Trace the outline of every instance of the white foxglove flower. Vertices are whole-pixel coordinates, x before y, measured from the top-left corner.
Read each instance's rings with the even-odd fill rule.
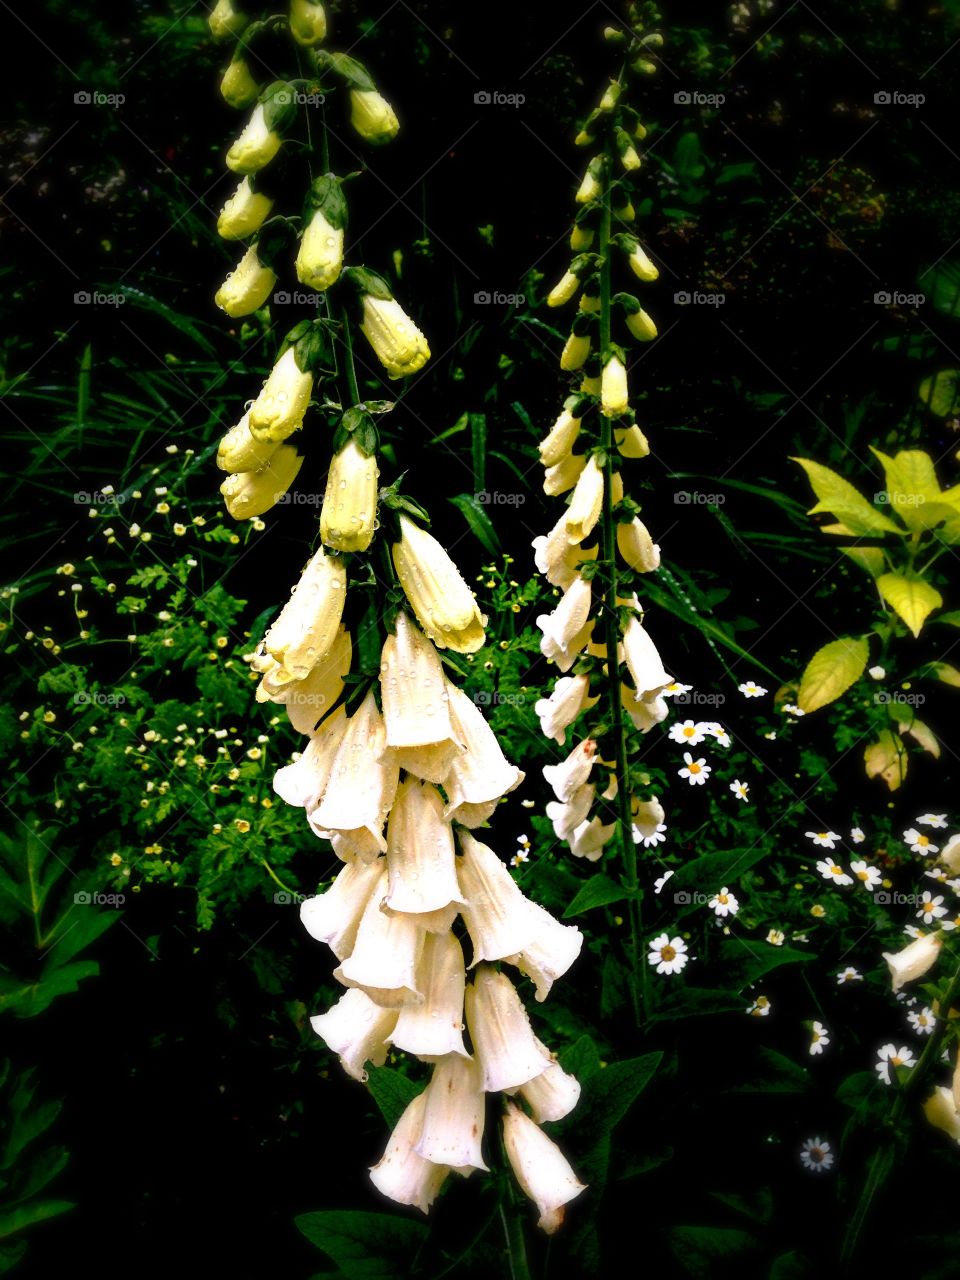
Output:
[[[535,711],[540,720],[541,730],[546,737],[563,745],[566,739],[566,730],[576,719],[581,712],[595,705],[600,697],[589,698],[589,678],[585,675],[563,676],[557,681],[549,698],[537,700]]]
[[[392,753],[387,749],[384,723],[371,689],[353,716],[348,719],[345,733],[340,742],[327,785],[318,806],[308,814],[310,825],[318,835],[330,839],[338,856],[345,860],[354,855],[369,859],[386,850],[387,843],[383,835],[383,826],[397,790],[399,770]]]
[[[570,454],[579,435],[581,427],[581,419],[574,416],[568,409],[564,408],[548,434],[538,446],[542,465],[546,467],[554,466],[564,457]]]
[[[544,493],[548,496],[558,496],[573,488],[586,464],[586,455],[570,453],[562,457],[557,463],[546,468],[543,484]]]
[[[277,280],[276,273],[259,259],[256,245],[251,245],[245,252],[235,269],[229,273],[215,295],[215,304],[228,315],[233,318],[243,317],[257,310],[265,304],[273,290]]]
[[[475,1060],[453,1054],[439,1060],[424,1094],[426,1099],[420,1138],[414,1149],[422,1157],[436,1164],[448,1166],[466,1177],[475,1169],[489,1171],[481,1151],[485,1114],[485,1097],[479,1064]]]
[[[652,698],[644,698],[622,683],[621,688],[622,705],[630,717],[635,728],[645,733],[663,721],[669,715],[669,708],[665,699],[658,695]]]
[[[939,852],[938,861],[953,875],[960,873],[960,834],[951,837]]]
[[[478,841],[468,831],[460,831],[460,842],[463,853],[458,870],[460,885],[466,901],[462,912],[473,946],[472,968],[482,960],[494,961],[520,952],[533,941],[537,927],[528,901],[504,864],[493,850]]]
[[[350,88],[351,124],[360,137],[374,145],[382,145],[392,140],[399,132],[399,122],[393,109],[378,91]]]
[[[380,1008],[362,990],[352,989],[345,992],[339,1001],[324,1014],[313,1016],[310,1020],[313,1031],[322,1038],[330,1050],[338,1055],[345,1071],[363,1084],[367,1079],[366,1062],[381,1066],[385,1063],[388,1049],[388,1038],[397,1020],[396,1010]]]
[[[951,1089],[940,1085],[924,1102],[923,1107],[926,1118],[931,1125],[942,1130],[955,1141],[960,1143],[960,1115]]]
[[[455,757],[443,785],[448,798],[444,816],[472,826],[470,807],[492,805],[523,782],[525,774],[507,761],[492,730],[479,709],[463,691],[447,681],[448,705],[456,739],[464,744],[464,750]]]
[[[475,598],[450,557],[438,541],[412,520],[401,513],[399,519],[401,538],[392,548],[393,560],[401,585],[415,615],[427,636],[436,644],[463,653],[476,652],[483,644],[486,619],[481,614]]]
[[[595,817],[588,822],[582,823],[573,833],[569,843],[572,854],[577,857],[584,857],[590,862],[598,861],[602,855],[604,847],[616,830],[616,823],[604,825],[599,817]]]
[[[577,1079],[564,1071],[550,1051],[538,1039],[537,1044],[551,1059],[551,1064],[545,1072],[520,1087],[519,1091],[531,1108],[534,1121],[538,1124],[562,1119],[576,1107],[581,1093],[581,1087]]]
[[[384,367],[392,380],[411,375],[423,367],[430,358],[430,349],[425,336],[395,298],[383,298],[363,294],[363,315],[360,327],[377,358]]]
[[[591,534],[597,523],[603,507],[604,481],[604,473],[598,463],[596,454],[592,454],[577,479],[573,494],[565,516],[565,521],[568,540],[572,543],[580,544]]]
[[[444,933],[427,933],[424,938],[415,976],[417,988],[423,997],[423,1003],[404,1005],[389,1038],[394,1047],[413,1054],[424,1060],[440,1059],[451,1054],[468,1055],[463,1042],[463,1014],[465,983],[465,965],[461,944],[450,930]]]
[[[333,457],[330,464],[321,512],[320,528],[321,538],[325,545],[343,552],[367,551],[373,538],[376,524],[379,471],[375,455],[362,451],[355,439],[351,438]]]
[[[232,474],[223,481],[219,490],[224,499],[228,514],[235,520],[254,518],[268,512],[284,496],[296,478],[304,460],[294,447],[281,443],[262,469]]]
[[[583,648],[590,640],[594,624],[590,619],[592,600],[592,590],[590,582],[577,575],[564,593],[552,614],[538,616],[536,621],[543,634],[540,645],[541,651],[548,660],[552,661],[563,671],[568,671]]]
[[[535,983],[537,1002],[544,1002],[555,980],[567,972],[578,956],[582,947],[583,937],[578,927],[564,925],[538,904],[527,900],[527,907],[534,926],[534,937],[519,953],[506,957],[507,962],[514,965]]]
[[[277,770],[273,780],[273,789],[289,805],[305,808],[309,813],[316,807],[326,787],[348,723],[345,708],[341,706],[325,719],[317,732],[312,734],[307,747],[295,762]]]
[[[453,758],[464,749],[456,739],[449,712],[449,699],[441,662],[433,646],[403,610],[397,612],[395,632],[386,637],[381,656],[380,685],[387,744],[394,752],[399,766],[418,777],[439,784],[445,780]]]
[[[227,152],[226,165],[235,172],[246,175],[256,172],[268,164],[278,152],[282,141],[279,134],[268,127],[265,119],[263,103],[257,103],[244,129]]]
[[[295,347],[291,346],[278,359],[250,411],[249,424],[251,432],[258,440],[278,442],[284,440],[301,426],[310,401],[313,387],[313,373],[302,371],[296,361]]]
[[[414,1148],[420,1140],[427,1099],[424,1092],[415,1097],[403,1113],[391,1135],[383,1157],[370,1171],[370,1179],[380,1192],[398,1203],[416,1207],[426,1214],[439,1192],[450,1171],[448,1166],[435,1164],[419,1155]]]
[[[256,233],[269,215],[274,203],[272,198],[261,192],[254,192],[249,177],[244,177],[224,205],[218,219],[217,230],[221,238],[228,240],[247,239]]]
[[[577,745],[561,764],[544,766],[542,771],[545,778],[552,788],[558,800],[564,803],[569,802],[575,793],[588,781],[596,758],[597,744],[594,740],[588,738]]]
[[[659,692],[662,688],[671,683],[672,678],[664,669],[658,652],[652,640],[637,617],[632,616],[623,635],[623,644],[626,663],[638,694],[642,697]]]
[[[639,833],[639,838],[643,840],[649,839],[657,833],[661,825],[665,820],[665,811],[656,797],[648,801],[642,802],[634,802],[632,806],[632,816],[634,826]]]
[[[540,1048],[531,1028],[528,1016],[517,992],[507,976],[486,964],[481,964],[476,971],[473,982],[467,985],[465,998],[466,1016],[472,1042],[483,1073],[485,1092],[497,1092],[518,1087],[539,1075],[552,1064],[549,1055]]]
[[[943,942],[943,936],[940,931],[920,936],[897,953],[881,953],[888,964],[892,981],[892,989],[895,994],[907,983],[914,981],[928,972],[937,961]]]
[[[300,733],[312,735],[318,722],[330,712],[342,695],[345,677],[349,672],[352,660],[352,645],[349,633],[341,626],[327,655],[316,664],[303,679],[279,684],[275,683],[275,674],[281,669],[274,659],[265,671],[256,692],[257,702],[270,701],[284,705],[291,725]]]
[[[384,906],[392,911],[415,915],[439,911],[453,903],[464,904],[458,883],[452,827],[444,817],[444,803],[436,787],[408,775],[398,787],[388,823],[387,840],[388,891]]]
[[[309,288],[321,293],[334,284],[339,277],[343,266],[344,228],[332,226],[321,209],[315,209],[310,217],[302,236],[296,260],[296,273],[299,281]]]
[[[655,544],[646,528],[638,518],[634,518],[630,523],[617,523],[617,545],[623,559],[632,568],[638,572],[646,573],[658,569],[660,565],[660,547]]]
[[[578,575],[578,567],[582,561],[596,558],[597,548],[584,549],[578,544],[570,543],[567,534],[565,512],[549,534],[539,536],[533,540],[536,566],[552,585],[564,589],[570,586]]]
[[[555,1232],[563,1222],[565,1205],[587,1188],[576,1177],[569,1163],[556,1144],[516,1105],[507,1101],[503,1124],[504,1147],[517,1181],[527,1196],[536,1203],[540,1216],[538,1225],[548,1234]]]
[[[247,411],[236,425],[223,436],[219,444],[216,460],[216,464],[219,469],[229,473],[238,473],[250,471],[258,471],[267,465],[280,446],[280,442],[260,440],[253,436],[249,426],[250,412]]]
[[[346,591],[346,573],[342,562],[337,558],[327,556],[321,546],[311,559],[283,609],[266,634],[264,642],[267,652],[279,663],[282,670],[273,673],[277,684],[303,679],[331,650],[338,636]]]
[[[601,385],[601,410],[605,417],[618,418],[629,410],[629,396],[626,370],[620,358],[614,355],[604,364]]]
[[[381,908],[387,887],[387,874],[385,868],[373,889],[359,924],[355,945],[351,953],[334,972],[334,976],[343,986],[361,988],[379,1006],[396,1009],[408,1004],[422,1004],[422,996],[417,987],[416,971],[425,935],[411,916],[385,913]]]
[[[579,788],[567,804],[556,801],[548,802],[545,809],[546,815],[551,821],[557,838],[566,842],[570,840],[575,829],[585,822],[593,805],[595,797],[595,787],[589,784]]]
[[[342,960],[351,953],[355,944],[360,921],[383,872],[383,858],[368,864],[358,858],[342,868],[331,887],[323,893],[304,899],[300,908],[301,921],[311,937],[328,945],[337,957]]]

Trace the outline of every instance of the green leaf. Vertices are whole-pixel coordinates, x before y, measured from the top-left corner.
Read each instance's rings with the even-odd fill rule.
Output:
[[[719,949],[719,961],[726,983],[741,992],[772,971],[787,964],[808,963],[814,954],[785,946],[775,946],[766,942],[746,941],[739,937],[724,942]]]
[[[601,1070],[599,1053],[595,1043],[589,1035],[582,1035],[576,1042],[560,1053],[559,1058],[563,1070],[574,1075],[582,1085]]]
[[[421,1086],[393,1068],[383,1067],[375,1067],[369,1071],[367,1086],[387,1125],[392,1129],[396,1124],[409,1103],[421,1092]]]
[[[799,706],[805,712],[811,712],[836,700],[861,677],[869,659],[869,646],[866,638],[843,637],[824,646],[812,656],[802,676],[798,699]]]
[[[825,466],[812,460],[795,457],[791,459],[803,467],[806,472],[818,501],[808,514],[824,512],[832,513],[852,534],[863,535],[890,532],[902,535],[903,531],[885,515],[879,511],[846,479]]]
[[[910,529],[915,531],[933,528],[938,524],[956,517],[957,511],[943,497],[931,456],[922,450],[904,450],[891,457],[871,446],[871,450],[881,462],[885,473],[888,498],[896,513]]]
[[[942,606],[943,599],[939,591],[922,578],[912,578],[900,573],[885,573],[876,580],[881,595],[906,624],[915,637],[919,636],[924,622],[931,611]]]
[[[725,885],[729,885],[767,855],[767,850],[762,844],[751,848],[738,848],[704,854],[686,863],[677,869],[664,888],[664,895],[668,898],[679,891],[694,890],[699,893],[711,895]]]
[[[471,429],[471,446],[474,486],[475,493],[485,490],[486,478],[487,434],[487,422],[486,415],[481,413],[470,413],[469,418]]]
[[[812,1088],[809,1071],[778,1051],[764,1046],[759,1049],[758,1056],[760,1065],[755,1073],[751,1071],[750,1075],[731,1088],[730,1093],[748,1093],[797,1094],[807,1092]]]
[[[335,1263],[343,1280],[400,1280],[410,1275],[415,1257],[426,1241],[428,1229],[424,1224],[395,1215],[356,1211],[334,1210],[312,1212],[299,1215],[295,1220],[296,1225],[305,1237]]]
[[[886,558],[881,548],[875,547],[856,546],[839,548],[841,552],[874,578],[878,577],[884,570],[886,566]]]
[[[770,1270],[769,1280],[815,1280],[819,1273],[819,1269],[805,1256],[794,1250],[782,1254],[775,1259]]]
[[[5,1211],[0,1211],[0,1241],[3,1241],[31,1226],[69,1211],[76,1206],[73,1202],[58,1200],[48,1200],[46,1201],[37,1201]]]
[[[737,1229],[708,1226],[690,1226],[680,1225],[670,1229],[669,1236],[675,1259],[694,1280],[711,1280],[721,1274],[758,1274],[754,1271],[743,1272],[743,1255],[755,1251],[758,1247],[753,1235]]]
[[[595,908],[621,901],[630,896],[626,889],[602,873],[594,876],[584,883],[564,913],[564,918],[570,918]]]
[[[946,662],[934,662],[922,671],[920,675],[928,675],[954,688],[960,688],[960,670]]]
[[[473,495],[461,494],[448,499],[464,516],[471,531],[480,543],[489,554],[496,556],[500,554],[500,544],[497,532],[485,509]]]
[[[953,415],[960,404],[960,370],[953,368],[938,371],[921,381],[918,391],[919,400],[936,416],[945,418]]]

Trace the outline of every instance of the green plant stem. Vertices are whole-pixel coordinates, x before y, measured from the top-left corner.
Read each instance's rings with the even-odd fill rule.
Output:
[[[345,304],[341,309],[341,325],[344,353],[344,369],[351,406],[360,403],[360,397],[353,354],[353,345],[351,323]]]
[[[634,840],[626,740],[624,725],[619,666],[617,659],[619,642],[616,525],[613,513],[614,439],[612,419],[601,413],[604,474],[602,523],[602,548],[606,594],[604,615],[611,728],[614,743],[617,789],[618,827],[624,884],[628,892],[630,991],[635,1022],[639,1026],[648,1009],[648,987],[646,967],[640,965],[639,946],[642,925],[638,889],[637,853]],[[612,149],[608,144],[600,230],[600,361],[606,358],[611,338],[611,183],[613,160]]]
[[[510,1280],[531,1280],[526,1254],[522,1220],[517,1206],[512,1200],[507,1210],[501,1200],[500,1211],[506,1242]]]

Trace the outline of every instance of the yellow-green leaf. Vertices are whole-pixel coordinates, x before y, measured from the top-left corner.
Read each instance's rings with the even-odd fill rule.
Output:
[[[868,778],[880,777],[886,784],[891,792],[897,789],[906,777],[908,762],[906,750],[902,739],[890,729],[880,731],[879,740],[867,746],[864,753],[865,767]]]
[[[937,416],[947,417],[956,412],[960,404],[960,369],[944,369],[923,380],[920,385],[918,394],[921,401]]]
[[[866,547],[856,546],[840,548],[841,552],[876,579],[883,572],[886,566],[885,555],[880,547]]]
[[[901,724],[899,728],[901,734],[907,734],[913,737],[920,746],[935,758],[939,758],[941,753],[939,742],[932,730],[923,722],[915,718],[908,724]]]
[[[809,513],[830,512],[852,533],[858,535],[890,532],[902,534],[902,530],[883,513],[879,511],[846,479],[829,468],[809,459],[793,458],[805,470],[818,501]]]
[[[918,636],[925,620],[932,610],[941,607],[943,602],[941,594],[930,584],[921,578],[910,578],[900,573],[884,573],[877,580],[877,586],[882,596],[906,624],[914,636]]]
[[[802,676],[798,700],[799,707],[805,712],[810,712],[830,703],[843,694],[863,673],[869,659],[869,646],[866,638],[843,637],[824,646],[812,656]]]
[[[919,450],[907,450],[899,452],[892,458],[872,446],[872,452],[880,461],[884,469],[888,499],[896,514],[913,530],[929,529],[955,515],[954,509],[943,501],[932,458],[926,452]]]
[[[931,676],[952,687],[960,688],[960,670],[946,662],[935,662],[930,664],[922,674]]]

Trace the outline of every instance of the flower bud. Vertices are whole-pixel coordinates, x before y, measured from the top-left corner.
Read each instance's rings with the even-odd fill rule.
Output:
[[[371,272],[353,273],[353,277],[363,290],[361,329],[378,359],[393,379],[404,377],[416,372],[424,366],[430,357],[430,350],[424,335],[392,296],[385,281]]]
[[[301,426],[313,389],[313,374],[302,371],[297,363],[295,346],[291,346],[278,359],[250,411],[249,425],[254,438],[263,441],[283,441]]]
[[[572,299],[580,286],[580,280],[574,272],[567,270],[557,285],[551,290],[546,299],[548,307],[556,307],[563,305]]]
[[[507,1101],[503,1124],[503,1142],[509,1161],[519,1184],[527,1196],[536,1203],[540,1216],[538,1225],[549,1235],[562,1225],[565,1205],[587,1189],[576,1177],[569,1163],[556,1144],[522,1111],[514,1103]]]
[[[251,245],[246,251],[234,271],[230,273],[215,295],[215,304],[233,318],[238,318],[254,312],[266,303],[276,283],[277,277],[273,270],[261,262],[255,245]]]
[[[591,338],[589,334],[578,334],[572,331],[566,342],[561,356],[560,365],[561,369],[566,372],[573,372],[581,368],[589,356],[591,347]]]
[[[632,336],[638,341],[643,342],[650,341],[656,338],[658,334],[655,321],[640,307],[636,312],[625,317],[625,323]]]
[[[640,157],[636,150],[630,137],[623,129],[618,129],[616,135],[616,144],[621,165],[626,172],[634,172],[640,169],[641,165]]]
[[[391,141],[399,132],[399,122],[393,108],[378,91],[350,88],[351,114],[351,125],[361,138],[373,145],[382,145]]]
[[[337,637],[345,600],[346,576],[343,564],[337,558],[327,556],[321,546],[310,560],[288,601],[266,634],[264,642],[266,649],[284,668],[285,682],[302,679],[331,649]]]
[[[548,496],[557,496],[573,488],[585,466],[586,460],[585,456],[570,453],[564,456],[555,464],[546,469],[543,485],[544,492]]]
[[[548,434],[539,445],[540,460],[544,467],[554,466],[566,455],[570,454],[580,432],[581,426],[581,419],[575,416],[565,407]]]
[[[260,86],[253,77],[249,65],[244,57],[235,54],[222,76],[220,87],[221,96],[228,105],[239,110],[251,106],[257,99],[261,91]]]
[[[619,522],[617,526],[617,544],[621,555],[626,563],[637,572],[646,573],[658,569],[660,564],[660,547],[653,543],[648,531],[639,518],[634,518],[630,523]]]
[[[321,538],[325,545],[338,550],[352,552],[367,550],[373,538],[376,516],[379,473],[375,455],[365,455],[352,437],[346,445],[335,454],[329,468],[320,521]]]
[[[649,455],[650,449],[646,438],[640,428],[634,424],[627,428],[615,428],[615,441],[618,451],[623,457],[631,459],[639,459]]]
[[[264,467],[258,470],[232,474],[221,484],[220,489],[230,516],[236,520],[252,518],[263,514],[274,506],[287,491],[295,479],[302,465],[303,459],[291,445],[280,444]]]
[[[619,418],[629,409],[629,397],[626,368],[618,356],[613,356],[604,363],[601,386],[601,411],[607,418]]]
[[[236,9],[231,0],[218,0],[208,17],[208,25],[214,39],[220,40],[240,36],[250,20],[246,14]]]
[[[259,470],[266,466],[279,447],[279,443],[272,441],[261,441],[252,436],[249,425],[250,412],[248,410],[238,423],[228,431],[220,441],[216,459],[216,464],[219,469],[229,473],[235,473]]]
[[[638,279],[645,282],[655,282],[659,277],[659,270],[643,249],[638,241],[633,246],[629,255],[628,261],[631,269]]]
[[[265,104],[261,102],[255,106],[248,122],[239,136],[227,152],[226,161],[228,168],[240,174],[251,174],[266,166],[276,155],[280,148],[282,140],[279,133],[268,126],[265,117]]]
[[[602,181],[605,169],[603,157],[597,155],[590,163],[575,197],[577,203],[586,204],[598,200],[602,194],[603,188]]]
[[[572,251],[576,253],[584,252],[589,250],[595,238],[595,231],[587,225],[577,224],[572,229],[569,243]]]
[[[604,484],[604,473],[598,463],[597,454],[592,454],[578,477],[570,504],[566,513],[566,522],[567,537],[571,543],[580,544],[587,538],[596,526],[603,506]]]
[[[302,46],[310,47],[323,41],[327,32],[326,14],[322,3],[317,0],[291,0],[289,15],[289,29],[295,41]]]
[[[218,219],[217,227],[218,233],[223,239],[232,240],[246,239],[257,232],[272,209],[274,200],[265,194],[254,191],[248,177],[244,177],[232,195],[224,205]]]
[[[925,975],[937,961],[943,942],[943,935],[940,931],[921,936],[896,953],[883,953],[883,958],[887,961],[891,976],[893,993],[898,992],[904,985]]]
[[[476,652],[483,645],[486,620],[481,614],[475,598],[447,553],[436,539],[402,513],[399,517],[400,541],[392,547],[392,556],[398,577],[413,611],[423,630],[436,645],[464,653]]]
[[[634,223],[636,216],[636,211],[631,201],[627,199],[626,203],[613,209],[613,216],[619,221],[629,224]]]
[[[297,278],[306,286],[321,292],[330,287],[339,277],[343,263],[344,229],[331,226],[320,209],[314,211],[303,233],[296,261]]]

